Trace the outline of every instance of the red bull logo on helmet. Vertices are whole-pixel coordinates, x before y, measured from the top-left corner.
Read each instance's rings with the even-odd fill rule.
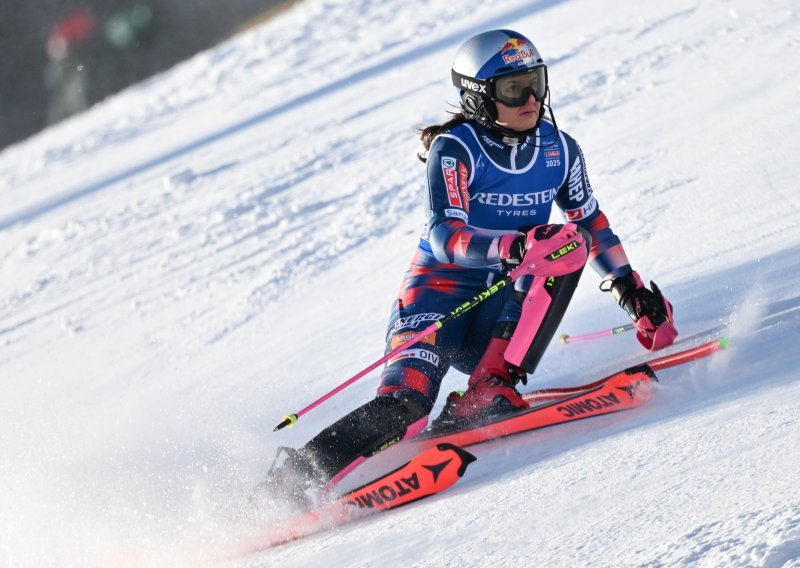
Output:
[[[536,62],[538,56],[533,45],[524,39],[514,38],[510,38],[500,49],[501,56],[505,64],[519,63],[524,64],[526,63],[531,64]]]

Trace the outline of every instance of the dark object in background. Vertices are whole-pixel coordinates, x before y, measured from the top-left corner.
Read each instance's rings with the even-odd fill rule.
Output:
[[[87,8],[79,8],[70,12],[53,26],[46,43],[46,52],[48,56],[48,62],[44,72],[44,84],[49,93],[49,101],[46,120],[48,124],[59,121],[88,107],[89,88],[88,83],[88,73],[84,62],[87,58],[85,47],[96,35],[97,22],[93,12]]]
[[[79,8],[70,12],[53,26],[47,41],[48,62],[44,72],[44,83],[49,95],[46,119],[46,124],[52,124],[81,111],[108,95],[117,91],[156,71],[152,50],[158,27],[154,8],[146,2],[136,2],[113,13],[103,21],[97,18],[89,8]]]
[[[290,4],[293,0],[195,0],[183,0],[1,0],[0,6],[0,149],[33,134],[46,126],[82,110],[118,91],[165,69],[227,38],[243,25]]]

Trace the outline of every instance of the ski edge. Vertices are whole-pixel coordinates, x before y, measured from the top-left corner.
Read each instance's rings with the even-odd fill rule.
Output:
[[[465,447],[516,434],[592,417],[630,410],[650,401],[652,388],[638,388],[647,383],[659,381],[654,371],[666,369],[706,357],[729,347],[729,339],[724,336],[701,344],[648,360],[643,363],[629,367],[588,384],[572,387],[543,389],[523,394],[523,398],[534,406],[527,410],[469,428],[440,432],[425,431],[410,442],[419,442],[424,447],[443,442],[451,442]],[[594,399],[590,397],[601,397],[612,389],[629,389],[629,398],[617,404],[597,408],[592,411],[573,416],[559,416],[551,410],[565,404],[578,405]],[[532,417],[538,414],[542,418],[538,421]]]
[[[645,364],[626,369],[593,384],[590,388],[573,392],[565,396],[545,401],[532,408],[468,428],[424,434],[411,441],[420,443],[423,448],[444,442],[448,442],[464,447],[470,446],[513,435],[597,416],[615,413],[635,408],[649,401],[652,396],[652,388],[647,388],[653,382],[659,381],[654,372]]]

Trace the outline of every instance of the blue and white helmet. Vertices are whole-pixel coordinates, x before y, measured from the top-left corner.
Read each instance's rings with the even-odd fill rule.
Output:
[[[510,30],[492,30],[473,36],[461,46],[455,57],[451,73],[453,84],[461,90],[462,107],[467,114],[475,118],[496,120],[496,101],[509,106],[523,106],[531,95],[542,104],[548,93],[547,68],[538,50],[530,40],[521,34]]]

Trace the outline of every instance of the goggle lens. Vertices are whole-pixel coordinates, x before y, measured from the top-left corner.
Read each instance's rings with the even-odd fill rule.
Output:
[[[508,106],[516,107],[524,105],[532,94],[538,102],[543,102],[547,91],[547,76],[546,67],[540,66],[521,72],[503,76],[494,80],[494,99]]]

